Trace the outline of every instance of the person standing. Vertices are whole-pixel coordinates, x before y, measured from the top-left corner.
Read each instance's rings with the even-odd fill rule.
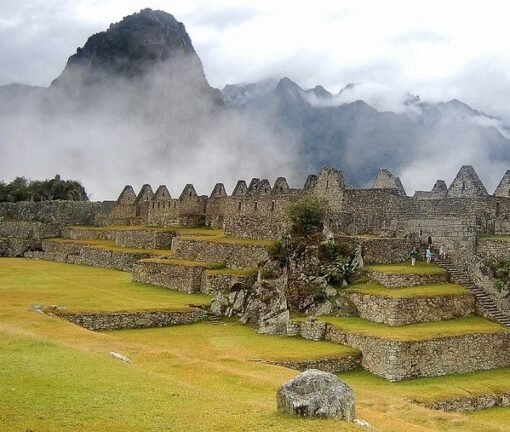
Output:
[[[410,254],[411,258],[411,265],[414,266],[415,266],[417,254],[417,250],[414,247]]]
[[[427,263],[431,263],[432,257],[433,256],[430,246],[428,249],[427,247],[426,255],[426,259]]]

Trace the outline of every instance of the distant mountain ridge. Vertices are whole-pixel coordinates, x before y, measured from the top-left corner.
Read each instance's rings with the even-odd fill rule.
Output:
[[[492,157],[510,162],[510,141],[501,133],[506,126],[501,122],[500,129],[495,127],[499,120],[476,110],[457,100],[434,104],[421,101],[418,96],[410,95],[402,103],[408,108],[402,112],[379,111],[361,100],[342,104],[340,96],[352,90],[357,84],[350,83],[335,96],[320,85],[310,89],[304,89],[286,77],[279,80],[267,80],[259,85],[255,83],[226,86],[223,90],[224,100],[228,107],[246,112],[251,116],[267,116],[277,123],[295,132],[300,138],[302,145],[302,159],[307,162],[311,170],[317,172],[322,166],[331,165],[344,169],[348,179],[358,186],[367,185],[381,166],[397,172],[417,158],[426,156],[426,150],[434,140],[443,137],[443,145],[458,146],[459,161],[462,160],[463,137],[469,136],[473,141],[478,141]]]
[[[284,160],[290,160],[294,171],[300,174],[319,171],[322,166],[334,166],[344,171],[349,182],[355,186],[367,186],[381,167],[387,168],[399,176],[417,163],[422,171],[440,164],[448,158],[455,158],[452,168],[456,169],[458,165],[484,163],[488,168],[493,160],[507,167],[510,163],[510,127],[500,120],[480,112],[457,100],[434,104],[421,101],[419,96],[408,94],[402,102],[402,109],[397,112],[378,110],[365,101],[353,98],[361,83],[350,83],[335,94],[320,85],[306,90],[287,77],[254,83],[226,85],[221,92],[209,85],[201,61],[183,24],[166,12],[143,9],[91,37],[70,57],[62,74],[54,80],[49,88],[34,87],[17,84],[0,87],[0,114],[7,126],[13,122],[4,119],[22,113],[44,119],[40,130],[46,130],[46,121],[71,117],[77,129],[96,123],[109,132],[113,123],[120,129],[110,140],[120,147],[126,138],[143,142],[143,158],[150,160],[150,165],[163,164],[165,158],[181,163],[199,146],[201,155],[205,149],[213,153],[217,144],[228,146],[222,157],[227,161],[233,153],[248,150],[242,157],[247,164],[252,160],[265,167],[267,150],[279,158],[278,166],[286,166]],[[258,145],[265,145],[266,152],[251,152]],[[128,128],[139,130],[139,136],[123,130]],[[60,133],[61,127],[55,123],[55,134]],[[26,142],[30,143],[33,137],[27,134]],[[410,175],[420,175],[418,169]]]

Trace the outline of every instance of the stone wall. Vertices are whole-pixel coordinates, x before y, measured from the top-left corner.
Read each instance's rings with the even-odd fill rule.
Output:
[[[348,236],[336,235],[335,240],[349,244],[353,250],[358,245],[362,244],[363,256],[365,264],[380,264],[401,262],[409,259],[411,250],[415,245],[412,240],[405,238],[370,238],[357,236]]]
[[[221,262],[230,267],[237,268],[245,268],[247,267],[256,268],[259,263],[268,259],[268,253],[266,247],[261,245],[241,243],[229,243],[210,241],[205,239],[197,240],[186,239],[181,237],[175,237],[172,243],[172,249],[174,256],[183,259],[196,261],[215,262]]]
[[[26,258],[34,258],[73,264],[79,264],[105,268],[111,268],[123,271],[131,271],[134,265],[138,260],[146,258],[151,258],[155,255],[147,252],[128,252],[98,248],[74,243],[45,240],[41,243],[43,251],[37,251],[25,253]]]
[[[448,281],[448,273],[445,271],[438,274],[405,274],[389,273],[370,270],[367,270],[367,274],[368,278],[379,283],[384,286],[390,288],[408,287],[441,283],[444,283]]]
[[[480,239],[478,243],[477,251],[477,255],[491,262],[498,262],[504,260],[510,259],[510,241],[498,240]]]
[[[242,275],[222,274],[221,272],[214,270],[209,270],[204,272],[201,287],[201,291],[206,294],[229,293],[232,287],[237,286],[241,289],[248,289],[253,286],[257,279],[257,274],[249,275]]]
[[[438,376],[504,367],[510,365],[510,332],[500,333],[477,334],[418,341],[408,341],[386,340],[370,336],[345,333],[328,325],[327,340],[357,348],[362,352],[362,366],[371,372],[391,381],[397,381],[414,378]]]
[[[207,319],[207,311],[202,309],[194,308],[189,311],[170,311],[162,310],[152,311],[97,313],[77,313],[62,311],[51,311],[51,314],[67,320],[73,323],[92,331],[148,328],[163,327],[184,324],[190,324]]]
[[[326,359],[321,359],[302,361],[265,361],[267,363],[301,371],[304,371],[308,369],[316,369],[327,372],[334,373],[340,373],[355,369],[357,367],[361,364],[361,357],[359,356],[348,356]]]
[[[62,237],[66,239],[79,240],[114,240],[114,231],[110,229],[106,228],[101,229],[93,227],[88,228],[80,227],[64,227],[62,230]]]
[[[5,220],[0,222],[0,256],[23,256],[24,252],[32,250],[37,250],[41,248],[41,240],[48,237],[53,237],[60,234],[60,226],[57,224],[47,224],[36,221],[15,221]]]
[[[171,249],[172,239],[176,236],[175,232],[169,231],[163,231],[135,229],[133,230],[120,230],[113,232],[113,238],[115,245],[122,247],[131,248],[158,249]]]
[[[472,411],[497,407],[510,406],[510,391],[509,391],[498,394],[491,393],[478,395],[459,397],[445,400],[423,403],[419,403],[427,408],[432,409],[446,411]]]
[[[24,201],[15,203],[0,203],[0,221],[36,221],[44,223],[62,225],[94,225],[96,215],[104,211],[107,206],[100,202],[78,201],[46,201],[36,202]]]
[[[155,285],[190,293],[200,292],[202,283],[202,276],[207,267],[202,265],[198,265],[175,264],[171,261],[162,259],[160,260],[155,259],[153,260],[141,260],[133,267],[133,281]]]
[[[351,292],[347,294],[348,299],[354,303],[359,313],[361,318],[371,321],[386,324],[392,326],[396,326],[422,322],[427,322],[459,318],[468,316],[476,312],[476,301],[474,295],[467,293],[464,295],[449,295],[427,297],[393,298]]]

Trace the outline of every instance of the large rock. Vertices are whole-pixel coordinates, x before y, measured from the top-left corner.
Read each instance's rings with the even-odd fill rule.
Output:
[[[277,392],[277,410],[280,412],[303,416],[330,417],[341,419],[348,421],[354,421],[355,416],[354,395],[350,387],[333,374],[315,369],[308,369],[293,379],[282,385]]]

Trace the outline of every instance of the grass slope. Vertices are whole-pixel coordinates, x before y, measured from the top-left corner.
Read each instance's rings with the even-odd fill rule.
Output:
[[[170,250],[162,249],[154,249],[134,248],[122,247],[115,245],[113,241],[109,240],[100,240],[96,239],[90,240],[78,240],[59,238],[52,238],[46,240],[49,241],[59,243],[76,244],[97,249],[102,249],[106,250],[122,252],[127,253],[150,253],[154,255],[163,256],[168,256],[171,254]]]
[[[421,285],[421,286],[397,288],[388,288],[373,282],[355,284],[344,291],[348,293],[351,292],[389,298],[411,298],[424,297],[447,296],[456,296],[470,294],[469,290],[459,285],[447,283],[443,284]]]
[[[1,432],[28,431],[49,432],[70,431],[80,432],[111,431],[135,432],[176,431],[252,431],[299,432],[360,431],[358,427],[338,421],[305,419],[276,414],[275,394],[279,385],[296,375],[295,371],[254,361],[271,355],[312,357],[316,355],[331,355],[330,346],[309,341],[257,335],[253,330],[228,322],[224,325],[199,324],[161,329],[123,331],[106,333],[89,331],[62,320],[26,311],[36,298],[52,298],[54,303],[63,303],[58,296],[79,297],[84,303],[88,297],[80,292],[87,287],[113,283],[107,279],[124,273],[81,266],[20,260],[0,259],[0,427]],[[439,397],[483,387],[487,382],[487,388],[505,387],[509,377],[508,368],[474,374],[457,381],[453,376],[391,384],[364,371],[354,371],[340,375],[353,387],[356,397],[356,416],[370,422],[376,431],[407,432],[459,431],[466,432],[505,432],[510,424],[510,408],[491,409],[480,413],[447,413],[432,411],[411,403],[408,399],[416,399],[423,393]],[[35,271],[25,268],[25,280],[16,288],[5,288],[5,281],[11,277],[9,267],[15,273],[15,262],[36,266]],[[87,272],[88,284],[73,284],[66,269]],[[126,354],[134,361],[129,365],[107,357],[110,350]],[[40,282],[41,272],[53,281]],[[100,278],[88,271],[105,272]],[[102,302],[116,301],[113,295]],[[42,269],[38,264],[53,266]]]
[[[366,270],[386,273],[399,274],[409,274],[432,275],[446,273],[446,270],[439,266],[435,264],[428,264],[425,262],[416,262],[416,266],[413,266],[409,263],[389,264],[371,265],[366,267]]]
[[[34,304],[63,304],[71,311],[107,311],[155,309],[188,310],[187,304],[206,304],[210,303],[210,297],[202,294],[189,294],[139,283],[131,282],[131,274],[114,270],[67,264],[38,260],[37,261],[17,258],[1,258],[0,263],[0,308],[10,305],[24,308]]]
[[[322,317],[320,318],[341,331],[391,340],[410,341],[428,340],[443,337],[447,337],[460,336],[473,333],[494,333],[509,331],[498,324],[483,318],[477,317],[470,317],[453,320],[412,324],[396,327],[391,327],[387,325],[373,322],[358,318]]]

